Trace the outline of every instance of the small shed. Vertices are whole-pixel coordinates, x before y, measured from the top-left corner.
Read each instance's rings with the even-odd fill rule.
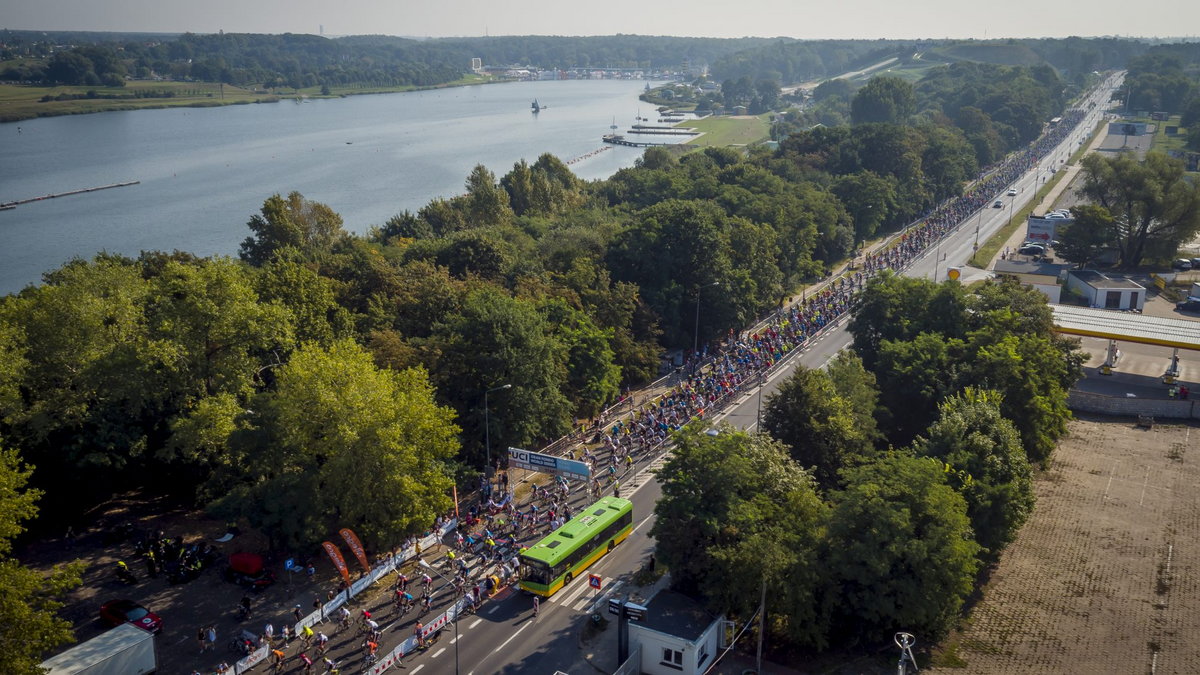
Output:
[[[1109,277],[1097,271],[1089,270],[1072,270],[1067,273],[1067,287],[1079,292],[1087,298],[1089,307],[1096,308],[1140,311],[1144,308],[1146,288],[1129,279]]]
[[[699,675],[712,665],[718,651],[721,628],[725,618],[713,616],[697,601],[685,595],[664,589],[656,594],[647,605],[644,620],[629,622],[629,643],[631,648],[640,647],[641,661],[640,672],[649,675]]]
[[[1003,275],[1015,277],[1021,283],[1037,290],[1047,296],[1048,302],[1055,304],[1060,303],[1061,293],[1060,279],[1063,272],[1070,265],[1065,265],[1014,260],[998,260],[994,267],[994,271],[998,276]]]

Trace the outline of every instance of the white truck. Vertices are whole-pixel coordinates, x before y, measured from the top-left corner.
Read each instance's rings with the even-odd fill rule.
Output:
[[[48,675],[145,675],[156,671],[157,659],[154,635],[131,624],[125,623],[41,663]]]

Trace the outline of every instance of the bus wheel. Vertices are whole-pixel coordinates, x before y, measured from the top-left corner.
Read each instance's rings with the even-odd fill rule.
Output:
[[[565,576],[564,581],[564,586],[570,583],[573,579],[573,574],[569,573],[568,572]]]
[[[615,541],[611,540],[609,540],[607,548],[607,552],[610,553],[614,550],[615,546]]]

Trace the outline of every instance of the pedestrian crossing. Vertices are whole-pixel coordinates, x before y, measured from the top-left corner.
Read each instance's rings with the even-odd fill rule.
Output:
[[[573,585],[544,601],[569,608],[573,611],[580,612],[588,612],[593,611],[592,606],[599,600],[601,596],[605,596],[619,588],[624,583],[609,577],[602,577],[602,590],[598,591],[590,586],[586,577],[581,577],[573,581]]]

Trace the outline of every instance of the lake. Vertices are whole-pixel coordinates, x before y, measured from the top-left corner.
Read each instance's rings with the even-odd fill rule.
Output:
[[[500,177],[522,158],[531,163],[545,151],[568,161],[605,147],[600,138],[614,121],[627,129],[642,110],[652,115],[654,107],[637,99],[647,82],[597,80],[494,84],[416,92],[233,106],[130,111],[47,118],[0,125],[0,202],[127,181],[142,181],[137,185],[26,204],[0,213],[0,294],[16,291],[72,258],[106,251],[134,256],[143,250],[184,250],[200,255],[234,254],[249,231],[245,224],[271,194],[299,191],[310,199],[326,203],[343,216],[347,231],[362,233],[404,210],[415,211],[436,197],[460,194],[472,166],[483,163]],[[635,162],[642,149],[612,147],[569,165],[583,179],[602,179]],[[529,108],[535,97],[546,109],[535,116]]]

